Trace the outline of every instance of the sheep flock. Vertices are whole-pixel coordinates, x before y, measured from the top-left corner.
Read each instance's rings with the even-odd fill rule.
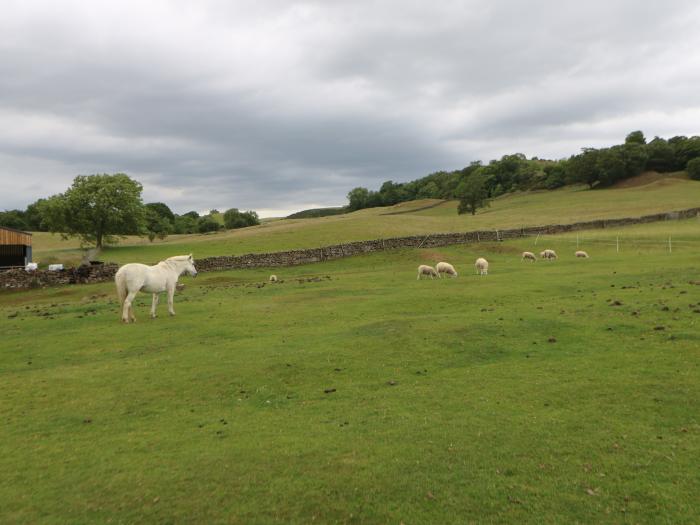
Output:
[[[418,271],[417,280],[420,280],[422,276],[428,276],[432,279],[435,277],[441,278],[443,274],[448,275],[454,278],[459,276],[453,264],[442,261],[434,267],[422,264],[418,266]],[[478,257],[474,264],[477,275],[488,275],[489,263],[484,257]],[[555,260],[559,258],[553,249],[546,249],[539,253],[540,258],[547,260]],[[538,259],[533,252],[525,251],[521,255],[521,261],[535,261]],[[577,258],[589,258],[588,252],[578,250],[573,254]]]

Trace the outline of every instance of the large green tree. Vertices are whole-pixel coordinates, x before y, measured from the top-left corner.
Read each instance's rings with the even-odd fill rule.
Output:
[[[460,201],[458,208],[458,214],[470,213],[475,216],[477,209],[489,206],[488,190],[486,184],[486,178],[482,170],[478,170],[467,177],[464,181],[460,183],[456,190],[456,194]]]
[[[355,211],[367,207],[370,195],[369,189],[362,187],[356,187],[349,192],[347,196],[349,203],[347,208],[351,211]]]
[[[84,243],[94,243],[97,248],[102,248],[104,243],[114,241],[117,236],[142,233],[144,229],[145,208],[141,199],[142,185],[125,174],[119,173],[114,175],[102,174],[76,177],[71,187],[63,193],[51,197],[41,204],[41,213],[44,223],[50,231],[61,233],[64,237],[79,236]]]

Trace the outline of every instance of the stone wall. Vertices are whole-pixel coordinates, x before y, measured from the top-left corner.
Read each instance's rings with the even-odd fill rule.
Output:
[[[700,215],[700,207],[685,210],[655,214],[639,217],[588,221],[570,224],[541,226],[501,230],[486,230],[456,233],[444,233],[353,242],[317,248],[276,252],[211,257],[195,260],[197,269],[202,272],[249,268],[278,267],[299,265],[320,262],[379,251],[403,248],[427,248],[478,242],[489,242],[541,234],[548,235],[582,230],[612,228],[635,224],[691,218]],[[58,272],[52,272],[41,270],[29,273],[21,269],[10,270],[0,273],[0,289],[15,288],[27,288],[68,284],[76,284],[107,281],[112,279],[119,266],[111,264],[83,266]]]
[[[71,284],[82,284],[104,282],[112,279],[119,266],[113,263],[96,265],[82,265],[76,268],[70,268],[58,271],[39,270],[28,272],[21,268],[7,270],[0,273],[0,289],[22,289]]]

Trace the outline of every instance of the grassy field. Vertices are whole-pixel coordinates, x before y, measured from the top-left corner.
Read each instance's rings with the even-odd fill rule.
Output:
[[[695,220],[581,234],[580,240],[592,259],[573,259],[573,236],[467,246],[387,252],[314,265],[274,270],[283,282],[262,286],[271,271],[255,270],[203,274],[176,296],[177,317],[147,318],[150,297],[141,296],[136,325],[120,325],[111,284],[0,293],[0,523],[468,523],[698,523],[700,435],[700,225]],[[451,260],[461,273],[457,279],[415,281],[417,264]],[[558,262],[520,263],[519,252],[548,246],[560,252]],[[491,261],[490,276],[475,276],[471,264],[481,254]],[[655,242],[671,230],[682,240],[670,255],[663,244]],[[620,253],[608,240],[619,235],[626,240]]]
[[[179,235],[151,243],[146,239],[130,238],[119,245],[108,249],[101,255],[102,259],[121,263],[135,261],[152,263],[175,254],[193,253],[198,257],[315,247],[351,241],[431,233],[515,227],[607,218],[636,216],[697,206],[700,201],[700,182],[675,177],[651,178],[647,184],[616,189],[594,190],[567,187],[556,191],[507,195],[493,201],[491,206],[474,215],[456,215],[456,202],[415,201],[388,208],[373,208],[349,214],[312,219],[280,220],[267,222],[255,227],[204,235]],[[59,236],[38,232],[34,239],[34,257],[42,263],[80,261],[81,254],[77,241],[61,241]],[[432,204],[440,205],[427,209],[420,209]]]

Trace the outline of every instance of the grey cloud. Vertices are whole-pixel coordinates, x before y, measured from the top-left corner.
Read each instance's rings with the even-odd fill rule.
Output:
[[[0,133],[0,208],[23,206],[50,190],[65,188],[76,173],[125,171],[144,183],[146,199],[170,202],[178,211],[234,206],[257,209],[296,209],[307,205],[340,204],[354,185],[377,187],[384,180],[409,180],[440,169],[451,169],[522,149],[530,155],[567,156],[582,146],[621,140],[629,130],[642,128],[649,134],[695,133],[700,101],[697,89],[698,8],[690,1],[644,4],[630,1],[574,3],[547,1],[484,1],[408,2],[199,2],[117,2],[102,5],[30,1],[11,3],[0,22],[0,118],[6,121]],[[51,183],[36,185],[36,177],[46,178]]]

